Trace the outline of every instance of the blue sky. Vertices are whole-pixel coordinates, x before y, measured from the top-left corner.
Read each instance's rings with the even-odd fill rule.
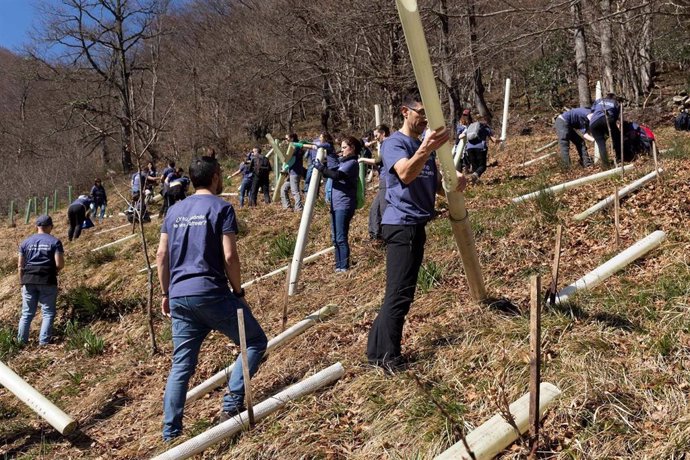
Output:
[[[29,32],[32,26],[36,21],[37,10],[35,0],[0,0],[0,46],[13,50],[19,50],[23,44],[29,40]]]

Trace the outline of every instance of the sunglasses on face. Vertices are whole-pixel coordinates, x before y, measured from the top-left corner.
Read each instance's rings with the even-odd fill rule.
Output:
[[[424,109],[418,109],[407,106],[404,106],[408,109],[416,113],[421,117],[426,118],[426,114]]]

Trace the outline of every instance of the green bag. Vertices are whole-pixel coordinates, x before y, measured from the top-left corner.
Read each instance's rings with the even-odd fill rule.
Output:
[[[366,164],[360,162],[359,167],[359,178],[357,186],[357,190],[356,199],[357,197],[356,209],[359,209],[363,207],[365,203],[365,193],[366,171]]]

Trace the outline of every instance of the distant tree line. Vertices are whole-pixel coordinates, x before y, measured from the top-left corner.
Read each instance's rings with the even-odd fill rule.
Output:
[[[224,154],[236,152],[238,142],[261,140],[267,132],[289,131],[318,122],[322,130],[357,132],[374,127],[373,104],[382,104],[386,122],[398,125],[396,109],[403,91],[415,83],[394,1],[365,0],[192,0],[181,4],[170,0],[62,0],[43,4],[41,25],[32,43],[19,54],[0,53],[0,172],[9,181],[11,193],[2,199],[47,193],[57,179],[77,183],[106,167],[130,172],[140,159],[180,158],[202,145],[211,145]],[[632,106],[651,105],[660,97],[654,83],[660,71],[686,70],[690,64],[690,7],[687,3],[652,0],[528,0],[514,4],[496,0],[422,0],[420,5],[440,91],[450,123],[455,123],[463,108],[471,107],[491,120],[507,77],[513,79],[513,105],[531,113],[557,112],[566,106],[585,105],[591,102],[593,82],[601,79],[605,92],[617,92]]]

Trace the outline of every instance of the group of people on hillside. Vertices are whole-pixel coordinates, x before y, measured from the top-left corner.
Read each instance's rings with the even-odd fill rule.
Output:
[[[131,205],[133,209],[137,210],[145,208],[148,204],[153,196],[155,187],[159,185],[159,191],[163,199],[163,204],[161,210],[161,215],[165,215],[169,207],[185,198],[188,192],[190,181],[189,177],[185,176],[183,168],[176,168],[176,162],[171,160],[159,176],[157,170],[153,162],[148,162],[147,166],[136,172],[131,177],[130,183],[131,195]],[[143,200],[139,202],[143,195]]]

